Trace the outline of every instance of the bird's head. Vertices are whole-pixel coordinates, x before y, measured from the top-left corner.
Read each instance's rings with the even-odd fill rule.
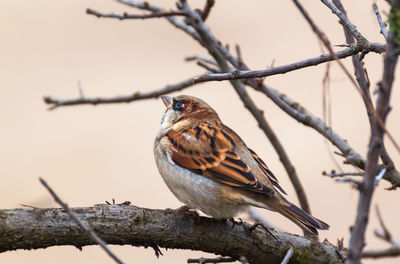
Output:
[[[161,129],[167,129],[173,126],[180,127],[196,126],[199,122],[219,120],[219,118],[215,110],[202,100],[198,98],[190,96],[184,95],[174,97],[168,96],[160,96],[167,109],[163,115],[161,121]]]

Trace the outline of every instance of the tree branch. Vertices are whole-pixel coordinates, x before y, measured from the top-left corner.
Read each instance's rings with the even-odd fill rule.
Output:
[[[324,122],[306,109],[297,102],[287,96],[282,94],[278,91],[263,84],[260,84],[254,88],[266,95],[285,112],[295,119],[303,124],[312,128],[330,141],[333,145],[337,147],[346,158],[345,163],[353,165],[363,170],[365,169],[366,162],[349,144],[346,140],[342,138]],[[393,190],[400,186],[400,174],[394,167],[384,174],[383,178],[392,183],[392,185],[389,189]],[[377,168],[380,170],[386,167],[385,165],[381,165]]]
[[[134,15],[126,13],[126,12],[122,14],[109,13],[105,13],[99,12],[89,8],[87,8],[86,11],[87,14],[93,15],[99,18],[113,18],[121,20],[130,19],[141,19],[158,18],[170,16],[187,16],[188,14],[184,12],[179,11],[175,11],[155,12],[148,14],[142,14],[138,15],[134,14]]]
[[[203,21],[207,21],[205,20],[207,19],[209,15],[211,10],[215,3],[215,0],[206,0],[206,3],[204,8],[202,12],[201,13],[201,17]]]
[[[250,230],[251,225],[246,223],[233,225],[226,222],[209,218],[194,216],[190,213],[169,212],[161,210],[148,209],[127,205],[97,205],[93,207],[77,208],[70,208],[86,225],[90,225],[96,233],[104,239],[108,244],[152,247],[157,246],[168,248],[199,250],[239,259],[241,256],[245,256],[250,263],[280,263],[290,247],[295,251],[291,259],[296,263],[341,263],[335,247],[328,243],[318,243],[306,238],[264,229],[260,227]],[[35,249],[61,245],[72,245],[79,248],[85,246],[94,244],[85,231],[74,222],[63,209],[54,209],[22,209],[0,210],[0,252],[21,249]]]
[[[381,15],[379,11],[379,9],[376,3],[373,3],[372,6],[373,9],[378,21],[378,23],[380,27],[380,32],[384,37],[387,41],[388,37],[388,33],[386,28],[386,24],[382,19]]]
[[[347,27],[355,38],[356,38],[357,42],[364,42],[368,41],[366,39],[357,29],[349,20],[347,16],[336,7],[334,3],[333,3],[329,0],[321,0],[332,12],[333,13],[338,16],[342,24]]]
[[[194,82],[218,81],[238,79],[263,78],[264,77],[280,74],[285,74],[285,73],[308,67],[335,60],[337,58],[342,59],[353,55],[363,51],[368,52],[373,52],[380,53],[384,52],[384,45],[377,43],[369,43],[365,46],[358,44],[351,45],[347,48],[332,54],[323,54],[319,56],[310,58],[303,60],[284,65],[261,70],[241,70],[243,71],[236,70],[232,72],[222,73],[217,73],[213,74],[209,73],[194,78]]]
[[[58,107],[62,106],[66,106],[88,104],[96,105],[99,104],[124,103],[141,100],[153,98],[158,98],[159,96],[178,91],[180,91],[193,85],[194,86],[193,77],[175,84],[168,85],[160,89],[148,92],[136,92],[132,95],[109,97],[80,97],[73,99],[60,99],[48,96],[45,96],[43,99],[45,103],[50,104],[49,110],[52,110]]]
[[[360,190],[359,199],[356,218],[350,239],[348,264],[359,264],[361,261],[362,251],[365,244],[365,231],[367,227],[370,205],[375,185],[375,176],[378,170],[378,157],[382,147],[385,128],[378,122],[378,118],[375,118],[372,126],[368,153],[365,174]],[[390,25],[391,31],[388,39],[387,48],[384,58],[384,65],[382,81],[379,86],[379,95],[377,101],[376,111],[377,115],[382,121],[384,125],[388,113],[390,109],[389,105],[392,87],[394,79],[394,73],[398,59],[399,49],[398,41],[399,33],[398,23],[400,19],[398,12],[400,9],[400,0],[396,0],[393,4],[390,12],[392,16]]]
[[[106,252],[115,262],[119,264],[123,264],[123,262],[113,253],[102,239],[94,232],[92,228],[88,225],[83,224],[80,220],[71,210],[67,204],[63,202],[47,183],[46,181],[41,178],[39,178],[39,179],[41,183],[49,192],[55,201],[57,203],[63,208],[71,219],[81,228],[86,232],[88,236]]]
[[[157,6],[151,4],[146,1],[143,2],[135,0],[115,0],[115,1],[128,6],[143,10],[146,10],[154,12],[167,12],[164,9]],[[201,42],[200,36],[197,33],[193,28],[193,27],[187,25],[186,23],[179,20],[176,17],[172,16],[168,16],[164,18],[166,19],[177,28],[184,31],[186,33],[193,38],[198,41]]]

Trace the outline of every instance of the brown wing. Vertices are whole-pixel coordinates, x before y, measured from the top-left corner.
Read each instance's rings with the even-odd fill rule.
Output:
[[[263,170],[264,174],[265,175],[266,175],[271,183],[282,193],[286,195],[288,195],[287,194],[279,184],[279,182],[277,178],[275,176],[269,169],[268,167],[264,162],[254,151],[249,148],[248,149],[251,153],[253,157],[257,162],[260,168]]]
[[[238,136],[231,130],[218,121],[213,123],[204,123],[200,124],[194,128],[185,130],[180,132],[173,131],[169,131],[166,135],[172,146],[171,157],[175,163],[192,171],[216,181],[222,183],[247,190],[272,195],[274,192],[273,188],[267,186],[259,182],[250,169],[240,158],[234,151],[235,143],[234,138]]]

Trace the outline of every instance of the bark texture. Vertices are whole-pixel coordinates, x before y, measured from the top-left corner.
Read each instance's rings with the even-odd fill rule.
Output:
[[[169,248],[198,250],[236,258],[244,256],[252,263],[280,263],[290,247],[295,251],[290,263],[342,263],[342,255],[332,244],[315,242],[306,238],[257,227],[253,229],[246,223],[238,223],[226,222],[204,217],[199,217],[193,213],[189,212],[182,213],[142,208],[130,205],[97,205],[92,207],[72,208],[73,212],[80,218],[82,222],[91,226],[100,237],[109,244]],[[0,210],[0,252],[21,249],[32,249],[45,248],[51,246],[72,245],[78,248],[94,244],[85,232],[61,209],[52,208],[50,209],[20,209]]]

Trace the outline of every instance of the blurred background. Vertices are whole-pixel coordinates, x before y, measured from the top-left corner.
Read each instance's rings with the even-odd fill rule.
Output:
[[[89,7],[99,11],[137,14],[143,13],[110,0],[28,1],[0,0],[0,121],[0,208],[15,208],[25,204],[40,207],[53,207],[57,206],[37,179],[42,176],[70,206],[89,206],[114,199],[118,202],[129,201],[138,206],[150,208],[175,208],[182,206],[169,191],[159,175],[153,158],[152,147],[164,107],[161,101],[153,99],[126,104],[62,107],[50,112],[41,98],[48,95],[61,98],[75,98],[79,95],[77,82],[81,83],[85,96],[111,96],[158,89],[204,72],[202,68],[184,61],[186,55],[208,55],[197,43],[162,19],[120,21],[86,15],[85,10]],[[244,61],[254,70],[284,64],[319,55],[321,51],[319,42],[291,1],[259,1],[219,0],[206,23],[224,44],[241,46]],[[321,232],[321,240],[327,238],[332,244],[342,237],[347,247],[349,239],[349,226],[354,223],[358,194],[349,184],[338,183],[320,173],[336,168],[329,153],[336,149],[327,146],[320,135],[289,117],[267,98],[249,89],[250,93],[274,129],[294,164],[309,198],[313,215],[329,223],[332,229]],[[182,92],[203,99],[216,109],[222,120],[237,132],[264,160],[279,179],[290,200],[297,203],[296,196],[289,180],[275,152],[228,82],[213,82],[198,85]],[[332,127],[365,157],[369,136],[369,125],[361,98],[337,65],[332,64],[331,75]],[[292,97],[317,116],[322,117],[322,82],[326,64],[268,78],[265,83]],[[84,247],[82,251],[70,246],[30,251],[14,251],[0,254],[0,263],[111,263],[111,259],[96,246]],[[367,249],[385,248],[390,246],[374,237],[373,232],[379,225],[374,208],[378,204],[386,223],[395,238],[400,239],[399,208],[400,191],[384,191],[389,184],[382,180],[374,195],[372,211],[367,233]],[[127,246],[111,246],[125,263],[186,263],[187,258],[211,256],[202,252],[161,249],[165,255],[156,260],[153,249]],[[371,6],[372,1],[342,1],[351,20],[370,41],[384,42]],[[321,2],[303,1],[306,8],[334,45],[345,43],[343,31],[338,19]],[[399,81],[395,82],[391,103],[393,108],[388,118],[388,130],[400,142],[400,100]],[[365,60],[373,92],[382,75],[382,59],[380,55],[368,54]],[[263,210],[258,211],[271,222],[286,232],[301,234],[301,230],[277,214]],[[389,152],[398,168],[400,157],[390,142],[386,141]],[[174,8],[174,1],[150,1],[166,8]],[[381,259],[375,263],[398,263],[398,259]],[[389,10],[384,1],[377,1],[380,9]],[[204,1],[189,1],[192,5],[203,7]],[[353,73],[351,58],[343,61]],[[341,165],[346,172],[352,167]]]

